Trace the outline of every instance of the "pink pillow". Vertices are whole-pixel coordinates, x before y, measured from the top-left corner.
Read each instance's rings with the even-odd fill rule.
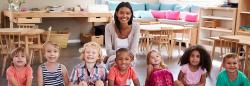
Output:
[[[198,13],[186,13],[185,20],[185,21],[192,22],[197,22],[198,15],[196,14]]]
[[[180,12],[178,11],[174,11],[168,10],[166,13],[166,19],[177,20],[181,19],[180,18]]]
[[[163,11],[151,11],[151,12],[154,17],[154,18],[163,19],[165,18],[165,13],[167,12]]]

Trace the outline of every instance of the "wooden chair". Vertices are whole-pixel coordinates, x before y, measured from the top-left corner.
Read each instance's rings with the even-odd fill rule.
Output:
[[[165,46],[169,57],[172,57],[172,51],[171,42],[173,38],[173,29],[172,31],[171,27],[164,27],[163,29],[162,27],[160,31],[151,32],[150,35],[151,33],[153,37],[151,45],[151,49],[153,45],[154,44],[158,45],[158,51],[160,51],[160,49],[164,46]]]
[[[34,29],[38,28],[38,26],[34,24],[17,24],[18,28],[34,28]]]
[[[3,57],[2,67],[1,76],[3,76],[5,71],[7,60],[8,59],[10,55],[12,50],[18,46],[21,46],[20,41],[21,40],[20,35],[21,33],[14,32],[12,33],[0,33],[0,51],[1,57]]]
[[[30,40],[33,41],[37,41],[33,44],[29,45],[30,53],[31,56],[30,57],[29,63],[30,65],[34,57],[34,54],[37,50],[39,52],[40,62],[40,63],[44,62],[41,60],[43,60],[42,49],[45,43],[49,41],[50,37],[50,35],[52,27],[51,26],[48,28],[48,32],[47,35],[46,40],[42,45],[41,40],[40,34],[38,38],[39,39]]]
[[[193,25],[184,25],[184,29],[182,33],[176,33],[180,35],[176,35],[176,37],[174,39],[175,42],[178,42],[179,47],[178,52],[180,56],[180,50],[181,52],[182,48],[181,44],[184,43],[185,43],[185,46],[186,48],[190,46],[189,45],[191,41],[191,36]]]
[[[137,50],[141,51],[141,52],[146,50],[147,52],[148,48],[148,44],[151,44],[147,42],[149,42],[153,39],[152,35],[150,35],[148,31],[141,31],[140,34],[139,45],[139,49]]]
[[[223,60],[223,55],[225,55],[227,53],[236,53],[237,54],[239,58],[238,58],[240,62],[240,66],[241,64],[240,69],[243,70],[244,70],[244,61],[245,61],[244,57],[240,56],[240,51],[239,53],[240,49],[240,48],[244,47],[243,46],[239,44],[239,40],[237,39],[231,39],[227,38],[219,37],[220,41],[220,43],[221,53],[220,51],[221,56],[220,56]],[[222,65],[221,64],[220,71],[222,69]]]

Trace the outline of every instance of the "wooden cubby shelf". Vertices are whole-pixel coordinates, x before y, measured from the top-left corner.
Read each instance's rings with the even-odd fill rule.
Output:
[[[236,8],[220,7],[205,7],[200,9],[200,17],[199,34],[199,39],[198,43],[200,44],[212,46],[211,43],[212,40],[209,38],[213,37],[216,37],[226,35],[234,35],[235,33],[236,20],[237,10]]]

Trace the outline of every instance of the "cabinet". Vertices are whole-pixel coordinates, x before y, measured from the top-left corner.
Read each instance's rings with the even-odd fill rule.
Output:
[[[238,12],[237,21],[236,30],[236,34],[246,35],[250,35],[250,20],[249,22],[250,18],[250,4],[249,6],[250,0],[239,0]]]
[[[198,43],[200,44],[204,44],[211,45],[212,41],[212,40],[208,38],[213,37],[225,35],[234,35],[235,33],[237,9],[236,8],[218,7],[204,7],[200,9],[200,17],[199,34],[199,39]]]

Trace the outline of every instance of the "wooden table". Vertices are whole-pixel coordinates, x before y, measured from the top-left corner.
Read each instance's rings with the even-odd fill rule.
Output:
[[[51,13],[47,12],[38,12],[34,11],[33,13],[33,11],[27,12],[14,12],[4,11],[4,16],[9,17],[10,23],[10,28],[13,28],[13,22],[18,23],[40,23],[43,21],[40,19],[45,18],[51,18],[56,17],[54,18],[73,17],[86,17],[88,18],[88,22],[107,22],[111,21],[112,15],[112,13],[108,12],[49,12]],[[6,23],[6,20],[5,21]]]
[[[221,36],[221,37],[229,39],[238,39],[239,40],[239,44],[246,45],[250,45],[250,36],[240,35],[230,35],[228,36]],[[219,37],[210,37],[210,39],[214,40],[213,44],[212,53],[211,51],[211,56],[214,57],[215,46],[216,47],[220,45],[220,41]]]
[[[185,29],[189,29],[187,28],[186,28],[183,26],[176,25],[164,24],[150,24],[148,25],[140,25],[140,31],[143,32],[147,32],[145,33],[149,32],[148,33],[157,31],[161,31],[163,29],[173,30],[173,33],[183,33]],[[169,52],[170,56],[172,56],[172,52],[174,44],[175,43],[171,42],[170,51]],[[149,37],[147,40],[147,51],[149,51],[149,47],[148,49],[149,45]]]
[[[221,36],[221,37],[229,39],[235,39],[239,40],[239,44],[243,45],[244,48],[246,53],[244,59],[245,57],[245,69],[244,73],[248,76],[249,79],[250,77],[250,66],[249,68],[250,64],[250,58],[248,54],[249,54],[250,50],[250,36],[242,35],[232,35],[228,36]],[[212,51],[211,54],[212,58],[214,57],[215,47],[220,46],[220,41],[219,37],[211,37],[210,39],[214,40],[213,45]]]
[[[13,29],[7,28],[0,28],[0,34],[3,33],[5,34],[12,33],[12,34],[15,33],[19,34],[25,38],[25,51],[27,54],[28,56],[29,54],[29,49],[28,45],[29,39],[28,41],[29,36],[38,35],[38,37],[39,39],[37,40],[40,40],[41,36],[40,38],[40,34],[41,34],[46,31],[42,30],[44,29],[39,29],[25,28],[11,28]],[[41,42],[42,41],[38,41],[38,44],[41,44]]]

